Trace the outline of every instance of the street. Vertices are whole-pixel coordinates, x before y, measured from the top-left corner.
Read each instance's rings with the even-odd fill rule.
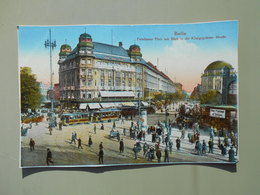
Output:
[[[104,123],[104,130],[100,130],[101,123],[96,123],[96,135],[94,132],[94,124],[88,124],[69,126],[63,126],[63,129],[54,128],[51,136],[48,129],[48,122],[45,120],[37,125],[33,124],[32,129],[30,129],[28,135],[21,137],[21,167],[36,166],[46,166],[46,159],[47,147],[51,150],[54,163],[54,166],[74,165],[99,165],[98,156],[100,142],[103,142],[104,152],[104,164],[120,164],[143,163],[156,163],[157,161],[156,156],[152,161],[148,161],[143,155],[143,151],[138,152],[138,158],[135,160],[133,149],[136,140],[130,139],[129,134],[130,120],[125,120],[122,125],[122,120],[116,121],[116,130],[118,130],[120,134],[120,139],[123,139],[124,143],[124,153],[119,153],[119,143],[117,139],[109,137],[109,133],[112,128],[113,122]],[[175,141],[177,137],[181,137],[181,131],[173,127],[170,139],[173,141],[173,151],[169,155],[169,162],[228,162],[228,156],[223,156],[217,146],[217,139],[214,140],[214,153],[201,156],[197,155],[194,150],[195,144],[189,143],[187,136],[187,131],[185,139],[181,139],[181,146],[179,151],[177,151]],[[159,120],[164,120],[165,115],[157,113],[152,115],[148,115],[148,125],[154,124]],[[83,149],[78,149],[78,144],[71,143],[71,137],[73,132],[77,132],[77,138],[82,140],[82,145]],[[147,134],[144,141],[141,141],[142,145],[145,141],[149,146],[154,146],[154,143],[151,142],[152,138],[151,134]],[[209,141],[209,133],[201,131],[201,140],[205,139],[206,143]],[[35,141],[35,151],[30,151],[29,145],[30,137]],[[160,146],[162,154],[161,162],[164,162],[164,152],[165,144],[160,143]],[[88,141],[90,135],[92,138],[93,144],[89,148]],[[123,128],[127,128],[126,136],[123,135]],[[170,114],[169,118],[174,118],[174,116]]]

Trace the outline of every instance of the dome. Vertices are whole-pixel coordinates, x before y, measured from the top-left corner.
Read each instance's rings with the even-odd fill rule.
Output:
[[[67,44],[62,44],[64,45],[60,45],[62,46],[60,47],[66,49],[64,48],[69,49],[71,50],[71,46]]]
[[[85,38],[92,39],[91,35],[86,33],[82,33],[84,34],[81,34],[79,38],[82,39],[80,38]]]
[[[61,44],[59,56],[67,56],[71,51],[71,46],[67,44],[63,44],[62,46]]]
[[[129,50],[132,50],[134,48],[138,48],[140,51],[140,46],[135,44],[133,46],[132,44],[129,48]]]
[[[213,62],[207,66],[208,67],[204,70],[207,71],[219,69],[224,69],[222,68],[226,67],[230,69],[233,69],[232,65],[230,65],[230,64],[223,61],[217,61]]]

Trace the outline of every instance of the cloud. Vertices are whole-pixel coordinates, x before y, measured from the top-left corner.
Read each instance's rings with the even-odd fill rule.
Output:
[[[201,82],[201,78],[200,77],[206,67],[211,63],[215,61],[220,60],[225,61],[229,63],[237,70],[237,52],[233,50],[228,48],[221,49],[216,49],[212,48],[206,50],[191,42],[184,40],[174,41],[170,46],[165,46],[160,52],[145,56],[144,57],[145,60],[150,61],[155,64],[157,63],[157,56],[159,59],[159,65],[158,67],[161,71],[166,72],[167,75],[174,80],[183,84],[183,88],[188,91],[192,91],[197,84]]]

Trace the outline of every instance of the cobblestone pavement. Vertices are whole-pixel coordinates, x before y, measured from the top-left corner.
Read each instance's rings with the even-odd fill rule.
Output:
[[[123,128],[129,128],[131,121],[126,119],[123,124],[120,120],[116,122],[116,128],[120,133],[121,138],[123,138],[125,148],[123,153],[119,153],[119,142],[114,138],[109,138],[109,132],[112,128],[112,122],[108,123],[104,123],[105,130],[100,130],[101,123],[96,123],[97,128],[96,135],[93,130],[94,124],[88,124],[69,126],[64,126],[62,130],[54,129],[51,136],[48,132],[48,121],[43,121],[37,125],[33,124],[33,127],[29,131],[27,136],[21,136],[21,167],[34,166],[46,166],[46,151],[48,147],[52,152],[54,162],[54,166],[73,165],[98,165],[98,154],[100,142],[103,142],[104,150],[104,164],[118,164],[141,163],[157,163],[156,157],[152,162],[145,159],[142,151],[138,153],[138,159],[134,159],[133,145],[137,142],[132,139],[130,139],[128,130],[126,136],[123,136]],[[194,144],[189,143],[187,137],[181,140],[181,148],[179,152],[176,149],[175,141],[177,137],[181,137],[181,132],[177,129],[173,128],[171,138],[173,141],[173,151],[169,156],[170,162],[228,162],[228,157],[220,154],[220,151],[217,147],[217,140],[215,140],[214,154],[208,154],[201,156],[196,155],[194,151]],[[72,132],[77,132],[77,138],[81,138],[83,149],[78,149],[77,144],[70,144]],[[148,124],[154,124],[156,121],[164,119],[165,115],[161,114],[154,114],[152,115],[148,115]],[[35,150],[31,152],[29,148],[29,142],[31,137],[35,140]],[[201,140],[205,139],[207,144],[209,138],[208,133],[202,131]],[[155,145],[151,141],[151,135],[146,135],[146,142],[150,145]],[[91,134],[93,144],[90,148],[88,144],[88,139]],[[165,145],[161,143],[162,155],[162,162],[164,157],[164,151]],[[169,118],[173,118],[172,114]]]

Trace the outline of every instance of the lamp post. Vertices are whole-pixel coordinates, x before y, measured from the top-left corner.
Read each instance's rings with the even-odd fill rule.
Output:
[[[53,84],[53,80],[52,63],[52,51],[56,46],[56,41],[53,41],[52,43],[51,34],[51,29],[49,29],[49,39],[46,40],[44,46],[45,44],[45,48],[49,48],[50,54],[49,53],[50,57],[50,86],[51,84],[50,88],[51,92],[50,94],[51,104],[51,114],[49,122],[49,124],[52,128],[53,127],[54,117],[54,99]]]

